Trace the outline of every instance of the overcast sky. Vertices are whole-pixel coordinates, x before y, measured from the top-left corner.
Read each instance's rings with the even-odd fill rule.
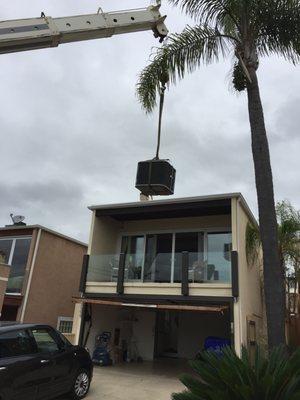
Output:
[[[41,224],[84,241],[88,240],[91,212],[87,209],[87,205],[138,200],[138,192],[134,187],[137,162],[155,156],[157,113],[147,116],[141,109],[135,95],[135,85],[139,71],[147,64],[152,47],[159,45],[150,32],[144,32],[93,41],[63,45],[58,48],[0,56],[1,103],[0,112],[1,136],[1,168],[0,225],[11,223],[9,213],[24,214],[28,224]],[[219,64],[201,68],[167,92],[160,157],[169,158],[177,170],[175,197],[194,196],[238,191],[242,192],[254,213],[257,215],[255,190],[246,99],[245,94],[236,94],[230,87],[229,73],[232,62],[221,60]],[[300,120],[300,67],[294,67],[279,58],[260,61],[259,77],[271,152],[276,200],[289,199],[295,207],[300,208],[299,178]],[[1,0],[1,20],[35,17],[42,11],[47,15],[55,17],[95,12],[100,4],[105,11],[148,6],[149,0],[100,0],[51,0]],[[171,32],[181,31],[189,20],[176,9],[170,9],[165,1],[161,11],[169,16],[165,22]]]

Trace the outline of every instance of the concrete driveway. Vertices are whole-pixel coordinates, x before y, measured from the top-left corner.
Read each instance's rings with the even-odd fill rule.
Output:
[[[178,379],[181,373],[186,372],[190,372],[190,369],[185,361],[169,360],[154,362],[150,362],[123,364],[107,367],[95,367],[94,372],[94,376],[89,395],[85,398],[88,400],[123,400],[124,396],[134,400],[165,400],[169,400],[172,393],[184,390],[184,387]],[[68,400],[64,398],[58,400]]]

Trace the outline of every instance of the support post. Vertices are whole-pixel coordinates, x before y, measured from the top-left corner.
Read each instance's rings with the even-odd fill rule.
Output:
[[[188,274],[189,258],[189,254],[187,251],[183,251],[185,252],[182,252],[182,285],[181,289],[183,297],[184,296],[188,296],[189,294],[189,285]]]
[[[231,254],[231,270],[232,290],[232,295],[236,300],[239,296],[239,280],[238,261],[238,252],[236,251],[232,251]]]
[[[79,336],[79,340],[78,342],[79,346],[82,346],[83,344],[85,332],[86,316],[86,312],[87,304],[85,303],[82,304],[81,316],[80,329]]]
[[[125,253],[121,253],[120,256],[118,274],[117,288],[117,292],[120,296],[121,295],[124,293],[124,284],[125,266]]]
[[[79,289],[79,292],[84,294],[86,289],[86,282],[88,270],[89,260],[89,256],[90,255],[86,254],[83,256],[83,260],[81,274]]]

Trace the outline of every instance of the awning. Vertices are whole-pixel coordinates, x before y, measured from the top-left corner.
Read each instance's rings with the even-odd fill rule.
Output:
[[[73,298],[73,301],[77,303],[94,304],[119,307],[151,309],[164,310],[191,311],[207,313],[221,313],[221,314],[225,311],[229,309],[229,305],[195,305],[173,304],[158,304],[132,303],[126,302],[97,299],[77,298]]]

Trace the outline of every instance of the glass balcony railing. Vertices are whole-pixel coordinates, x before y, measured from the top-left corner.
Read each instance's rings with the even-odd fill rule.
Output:
[[[87,276],[87,281],[92,282],[117,282],[120,260],[124,262],[124,282],[146,282],[169,283],[181,283],[182,277],[183,263],[188,263],[188,279],[190,283],[212,283],[214,282],[231,283],[231,263],[230,252],[209,252],[205,255],[198,253],[168,253],[159,253],[154,256],[134,254],[126,254],[121,259],[120,255],[113,254],[109,255],[90,255]]]

